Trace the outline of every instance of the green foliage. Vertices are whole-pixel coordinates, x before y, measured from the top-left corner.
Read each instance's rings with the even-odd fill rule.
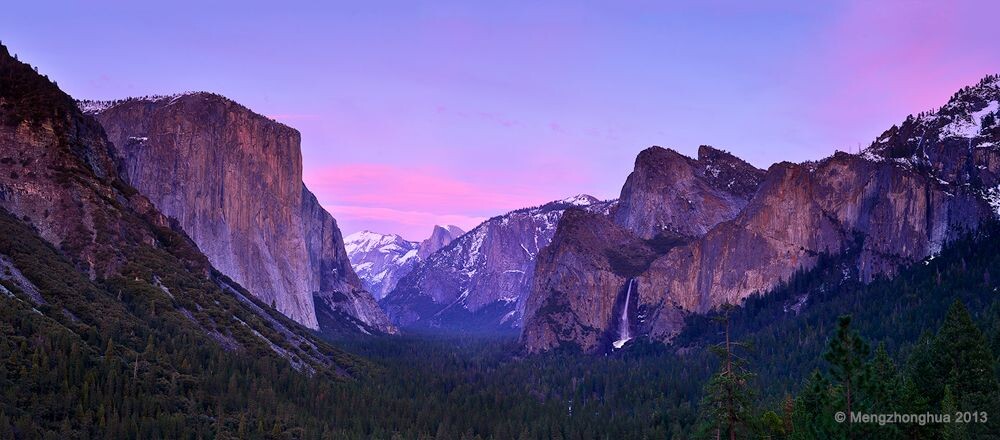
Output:
[[[698,425],[699,401],[705,389],[725,389],[724,382],[709,383],[713,372],[720,372],[720,359],[705,347],[718,343],[718,322],[684,335],[686,341],[704,341],[679,355],[661,345],[640,341],[621,352],[598,357],[566,352],[520,358],[515,335],[468,339],[429,335],[339,341],[344,348],[370,360],[370,365],[340,354],[358,380],[343,382],[328,376],[308,378],[265,351],[228,352],[204,337],[205,329],[227,329],[209,304],[218,299],[226,311],[253,322],[230,297],[213,294],[160,251],[138,252],[125,277],[93,283],[82,277],[51,248],[23,229],[9,229],[0,234],[0,254],[13,253],[51,304],[37,312],[15,285],[4,284],[18,299],[3,297],[2,323],[0,432],[27,432],[30,438],[69,431],[81,438],[267,438],[277,431],[282,438],[632,438],[692,438]],[[992,287],[982,274],[999,271],[995,240],[968,239],[960,252],[948,248],[932,262],[905,270],[896,278],[813,295],[799,314],[785,311],[813,286],[831,287],[831,279],[818,272],[805,273],[772,296],[757,298],[729,312],[732,338],[751,341],[755,349],[746,355],[746,369],[755,373],[754,381],[743,381],[753,397],[746,403],[744,436],[807,439],[845,438],[845,426],[834,422],[831,414],[841,410],[845,389],[822,354],[858,336],[880,341],[873,355],[860,357],[864,377],[852,398],[864,411],[937,411],[945,403],[924,397],[916,366],[926,364],[932,376],[952,359],[948,353],[980,353],[961,362],[968,363],[992,354],[975,347],[997,340],[995,330],[976,336],[974,322],[996,329]],[[940,426],[857,427],[855,438],[937,438],[944,435]],[[958,298],[981,312],[978,316],[944,311]],[[170,269],[155,272],[170,289],[174,299],[149,282],[157,266]],[[958,377],[940,388],[964,389],[975,380]],[[842,313],[853,313],[847,329],[830,324]],[[842,275],[835,259],[823,263]],[[240,343],[251,344],[253,338],[233,334]],[[191,311],[198,328],[178,310]],[[909,359],[904,370],[897,369],[898,359]],[[962,397],[954,391],[955,406],[960,408]],[[72,309],[75,320],[61,312]],[[931,361],[917,362],[925,353]]]
[[[700,405],[701,416],[700,435],[705,438],[717,438],[721,436],[734,439],[738,437],[742,438],[752,429],[753,407],[753,394],[749,384],[753,376],[746,368],[746,362],[736,351],[746,346],[742,343],[731,341],[728,317],[729,305],[720,320],[725,328],[725,340],[712,348],[719,358],[719,370],[710,378],[705,386],[705,393]]]
[[[940,407],[943,412],[947,402],[955,411],[981,411],[995,415],[1000,407],[1000,388],[996,375],[996,359],[990,349],[986,337],[975,324],[966,307],[960,302],[955,302],[951,307],[937,335],[926,344],[927,350],[915,352],[911,360],[912,369],[911,373],[918,392],[930,402],[942,402]],[[975,438],[999,438],[1000,423],[992,422],[984,424],[969,424],[967,432]]]
[[[820,371],[815,370],[809,378],[796,400],[794,405],[792,439],[816,439],[835,438],[835,434],[840,430],[832,416],[835,412],[833,404],[834,400],[833,391],[830,383]]]
[[[835,406],[847,414],[860,409],[857,404],[859,387],[867,378],[866,373],[865,363],[869,353],[869,346],[861,337],[856,330],[850,328],[851,317],[847,315],[839,317],[837,330],[826,351],[823,356],[829,365],[829,374],[834,385],[835,395]],[[846,424],[849,432],[851,424]]]

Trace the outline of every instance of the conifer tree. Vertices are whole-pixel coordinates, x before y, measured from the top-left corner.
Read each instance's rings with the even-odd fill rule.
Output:
[[[703,436],[715,438],[727,438],[734,440],[738,437],[743,437],[750,428],[749,423],[752,417],[752,392],[748,384],[753,375],[746,369],[746,361],[736,353],[736,349],[746,349],[746,343],[732,341],[730,333],[730,321],[729,316],[733,306],[725,305],[722,313],[718,319],[724,327],[724,341],[711,348],[720,359],[719,371],[711,377],[706,385],[703,399],[701,403],[702,421],[700,429]]]
[[[837,384],[838,398],[837,407],[844,412],[848,420],[853,412],[859,410],[857,403],[857,396],[859,388],[866,380],[865,363],[869,353],[869,346],[860,336],[856,330],[851,329],[851,318],[848,314],[839,318],[837,331],[823,356],[830,366],[829,372],[835,384]],[[848,438],[853,438],[851,423],[845,423]]]
[[[923,381],[936,387],[940,385],[940,391],[936,388],[926,390],[929,395],[942,397],[931,401],[944,401],[945,388],[949,388],[958,411],[985,413],[988,421],[984,423],[972,423],[968,425],[969,434],[976,438],[1000,438],[1000,430],[997,423],[989,420],[990,415],[997,414],[1000,391],[994,367],[994,359],[984,335],[975,324],[963,303],[956,301],[952,305],[933,343],[933,357],[932,362],[934,378]]]
[[[953,421],[942,425],[941,432],[941,436],[942,440],[965,440],[970,439],[967,432],[965,424]],[[952,393],[950,386],[946,385],[944,389],[941,407],[941,413],[953,416],[958,412],[958,406]]]
[[[795,401],[792,418],[793,422],[793,427],[790,439],[807,440],[833,438],[833,433],[838,431],[833,418],[833,402],[830,382],[826,378],[819,370],[814,370],[807,380]]]

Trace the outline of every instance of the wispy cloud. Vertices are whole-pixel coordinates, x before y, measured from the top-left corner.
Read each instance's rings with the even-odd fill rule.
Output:
[[[491,179],[486,182],[460,179],[446,169],[429,166],[404,167],[382,164],[365,163],[305,169],[304,180],[309,187],[327,196],[333,204],[375,208],[387,208],[399,211],[418,211],[438,214],[459,213],[466,216],[490,213],[512,209],[544,201],[546,196],[531,185],[503,179]]]
[[[355,224],[360,225],[386,225],[391,228],[375,232],[390,233],[398,233],[409,239],[418,240],[430,233],[430,225],[456,225],[466,230],[470,230],[487,219],[487,217],[469,216],[458,214],[441,214],[419,211],[401,210],[389,208],[330,204],[324,204],[325,208],[334,215],[345,230],[356,230]]]

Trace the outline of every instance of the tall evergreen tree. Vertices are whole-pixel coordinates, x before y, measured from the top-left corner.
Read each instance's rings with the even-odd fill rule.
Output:
[[[792,417],[793,423],[792,433],[790,438],[798,440],[817,440],[833,438],[839,427],[835,423],[832,415],[834,411],[831,384],[819,370],[814,370],[807,380],[795,401]]]
[[[703,399],[701,403],[702,419],[700,430],[702,435],[711,438],[727,438],[734,440],[738,437],[743,437],[751,429],[750,422],[753,416],[752,403],[752,392],[748,384],[753,375],[746,369],[746,361],[735,350],[745,349],[747,344],[731,340],[729,314],[732,307],[727,304],[717,320],[722,323],[724,330],[724,340],[711,348],[719,356],[720,364],[718,372],[710,378],[706,385]]]
[[[868,344],[863,340],[856,330],[851,329],[851,318],[848,314],[839,318],[837,331],[823,356],[830,366],[829,372],[837,388],[837,407],[846,414],[848,420],[850,420],[851,414],[860,409],[857,404],[857,396],[860,386],[865,383],[866,375],[865,363],[870,351]],[[853,430],[850,422],[845,423],[847,438],[853,438]]]
[[[951,392],[958,411],[986,413],[987,423],[974,422],[968,425],[969,434],[975,438],[1000,438],[1000,424],[989,421],[989,417],[997,412],[1000,390],[996,375],[994,359],[985,336],[975,324],[963,303],[956,301],[952,305],[933,343],[933,370],[936,380],[924,380],[934,386],[941,386],[940,390],[936,388],[925,390],[930,396],[942,396],[932,401],[943,401],[946,387]]]
[[[965,423],[956,423],[943,424],[940,432],[942,440],[966,440],[971,439],[968,434]],[[951,389],[947,384],[944,389],[941,405],[941,410],[942,414],[955,415],[958,411],[958,407]]]
[[[861,387],[858,401],[861,406],[872,413],[885,414],[896,412],[905,412],[903,408],[903,393],[905,389],[903,378],[885,348],[884,344],[879,344],[871,361],[866,367],[867,371],[865,381]],[[884,426],[862,426],[860,431],[870,434],[876,434],[878,438],[886,440],[910,438],[895,424],[888,424]]]

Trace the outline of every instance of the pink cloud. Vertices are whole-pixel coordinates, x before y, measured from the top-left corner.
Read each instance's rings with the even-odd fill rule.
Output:
[[[544,201],[546,196],[528,184],[521,184],[509,179],[499,180],[492,179],[487,183],[464,180],[454,177],[454,172],[429,166],[405,167],[381,164],[362,163],[318,168],[306,168],[304,178],[307,185],[315,191],[327,195],[331,204],[360,207],[392,209],[399,212],[408,211],[428,212],[437,215],[453,214],[471,218],[480,215],[491,215]]]
[[[390,233],[398,233],[409,239],[417,240],[423,238],[430,233],[431,225],[455,225],[467,231],[473,228],[487,219],[487,217],[471,216],[456,214],[439,214],[420,211],[400,210],[391,208],[358,206],[334,204],[323,205],[338,221],[348,233],[356,229],[355,225],[390,225],[388,229],[375,232]]]

